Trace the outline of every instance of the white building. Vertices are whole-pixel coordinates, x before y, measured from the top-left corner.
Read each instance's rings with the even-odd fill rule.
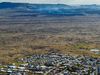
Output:
[[[100,50],[98,49],[92,49],[89,51],[96,53],[94,54],[99,54],[100,52]]]

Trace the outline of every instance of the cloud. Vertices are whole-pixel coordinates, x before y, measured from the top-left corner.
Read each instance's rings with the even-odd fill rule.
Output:
[[[55,3],[58,4],[56,3],[63,4],[100,4],[100,0],[0,0],[0,2],[17,2],[30,3]]]
[[[100,4],[100,0],[71,0],[70,3],[71,4]]]

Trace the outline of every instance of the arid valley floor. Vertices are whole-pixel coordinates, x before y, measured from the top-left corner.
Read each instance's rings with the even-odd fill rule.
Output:
[[[0,4],[0,75],[100,75],[100,5],[94,5],[96,4],[90,5],[76,5],[56,4],[37,4],[23,3],[19,3],[3,2],[1,3]]]
[[[0,7],[0,75],[67,75],[99,75],[100,73],[100,15],[95,15],[99,13],[99,9],[95,9],[97,10],[92,12],[92,13],[96,13],[93,15],[90,14],[92,9],[88,9],[90,7],[92,8],[92,6],[83,6],[79,6],[79,8],[71,6],[61,5],[35,5],[25,4],[1,3],[0,6],[4,6],[4,8]],[[55,12],[55,8],[60,10]],[[100,7],[100,6],[96,6],[94,4],[93,7]],[[12,6],[15,6],[13,9],[12,11]],[[16,6],[17,4],[18,6],[17,8]],[[47,8],[51,8],[50,10]],[[58,13],[59,15],[56,14]]]
[[[29,56],[33,54],[42,54],[47,53],[51,51],[56,51],[60,53],[76,55],[87,55],[95,57],[100,57],[100,54],[96,54],[90,51],[92,49],[100,49],[100,17],[98,16],[59,16],[53,17],[55,16],[49,17],[51,16],[36,16],[38,17],[30,16],[18,16],[12,17],[9,15],[13,15],[13,14],[11,13],[15,11],[7,11],[6,9],[6,12],[9,13],[5,15],[5,13],[0,13],[0,63],[10,63],[14,62],[19,58],[26,57],[24,56]],[[22,14],[20,13],[14,13],[15,16],[15,14]],[[5,10],[0,10],[3,12],[5,12]]]

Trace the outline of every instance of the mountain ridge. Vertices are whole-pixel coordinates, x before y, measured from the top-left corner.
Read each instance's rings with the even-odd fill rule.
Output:
[[[16,10],[17,12],[17,10],[26,12],[26,11],[39,14],[42,15],[59,15],[72,16],[76,16],[79,15],[77,16],[82,15],[80,16],[87,15],[100,15],[100,5],[94,5],[96,4],[90,5],[82,5],[76,6],[61,4],[36,4],[22,3],[15,3],[7,2],[3,2],[1,3],[0,4],[0,9],[5,9]]]

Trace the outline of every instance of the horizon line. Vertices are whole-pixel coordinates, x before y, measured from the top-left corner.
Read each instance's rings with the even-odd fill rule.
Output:
[[[85,5],[100,5],[100,4],[70,4],[58,3],[34,3],[22,2],[11,2],[5,1],[7,2],[0,2],[1,3],[17,3],[21,4],[19,3],[24,4],[58,4],[69,5],[73,6],[76,5],[74,6]]]

